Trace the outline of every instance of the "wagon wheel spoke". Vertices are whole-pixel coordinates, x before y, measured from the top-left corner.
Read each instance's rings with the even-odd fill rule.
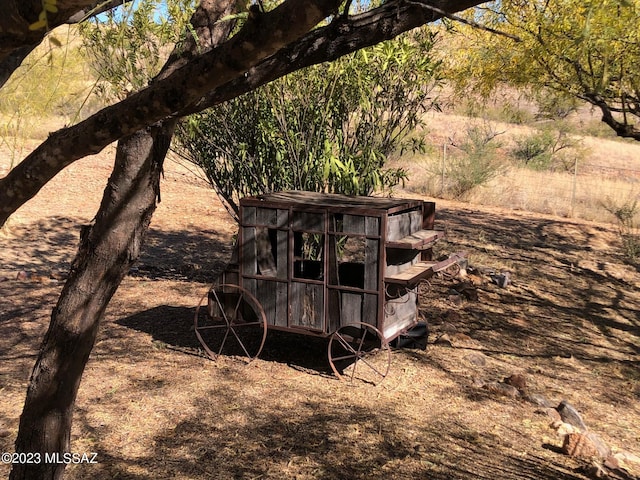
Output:
[[[330,338],[328,350],[330,366],[338,378],[352,381],[355,379],[374,384],[378,383],[386,377],[389,369],[391,357],[389,347],[379,330],[369,324],[359,323],[339,328]]]
[[[245,289],[237,285],[224,284],[216,286],[209,291],[201,300],[196,310],[195,323],[195,332],[198,339],[209,356],[214,359],[221,355],[236,355],[245,357],[250,361],[258,356],[264,346],[267,331],[266,316],[262,307],[252,294]],[[207,309],[203,308],[204,298],[208,298]]]

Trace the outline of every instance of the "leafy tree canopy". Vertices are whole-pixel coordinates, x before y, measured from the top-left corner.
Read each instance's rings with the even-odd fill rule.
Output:
[[[621,136],[640,140],[640,64],[640,2],[636,0],[533,0],[509,0],[492,3],[469,14],[474,20],[510,35],[511,39],[462,25],[455,28],[464,36],[460,47],[449,58],[449,66],[458,86],[489,94],[500,84],[508,83],[531,88],[533,91],[550,90],[591,103],[602,111],[604,121]]]
[[[421,150],[424,146],[421,138],[407,137],[421,122],[423,112],[435,104],[431,94],[440,81],[439,62],[432,60],[430,53],[434,45],[435,35],[424,29],[355,53],[328,64],[321,64],[290,74],[259,89],[191,117],[178,130],[180,155],[203,169],[209,181],[230,211],[237,213],[239,197],[289,189],[366,195],[395,186],[406,176],[403,169],[384,169],[386,158],[396,150]]]

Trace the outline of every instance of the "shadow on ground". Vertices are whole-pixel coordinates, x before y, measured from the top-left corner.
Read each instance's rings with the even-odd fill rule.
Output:
[[[202,356],[207,356],[194,331],[194,320],[195,308],[181,307],[163,305],[146,310],[116,321],[117,324],[129,328],[152,335],[154,341],[159,342],[171,348]],[[327,356],[327,339],[291,333],[269,330],[264,347],[260,355],[260,359],[285,364],[302,369],[325,373],[330,371]]]
[[[140,259],[130,272],[133,276],[158,280],[178,280],[204,282],[213,282],[218,272],[223,269],[231,255],[232,248],[230,236],[208,229],[196,229],[189,231],[165,231],[154,229],[152,225],[147,235]],[[53,276],[57,278],[64,278],[67,274],[78,247],[79,232],[82,225],[87,224],[86,219],[58,216],[40,219],[30,224],[12,227],[9,233],[0,237],[0,243],[6,256],[0,266],[0,279],[15,279],[18,272],[23,271],[43,279]]]
[[[460,421],[441,419],[425,427],[415,428],[410,419],[388,404],[373,408],[360,406],[336,409],[319,400],[301,400],[296,406],[295,416],[282,405],[281,397],[248,399],[252,379],[244,377],[243,370],[234,370],[203,396],[192,399],[193,404],[199,406],[199,414],[182,420],[153,439],[154,450],[151,454],[133,459],[123,454],[100,451],[100,478],[126,478],[132,480],[145,480],[154,478],[243,479],[319,478],[333,480],[429,478],[433,480],[464,479],[492,480],[497,479],[586,480],[573,465],[554,461],[551,452],[547,458],[540,447],[538,453],[522,453],[520,446],[489,432],[478,431]],[[88,423],[83,412],[78,412],[79,422]]]

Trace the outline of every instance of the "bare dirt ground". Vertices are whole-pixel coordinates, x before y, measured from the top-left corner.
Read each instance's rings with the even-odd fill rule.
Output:
[[[513,374],[525,375],[529,392],[540,394],[555,404],[565,398],[581,412],[588,426],[613,448],[640,454],[640,275],[637,267],[624,262],[613,226],[438,201],[436,226],[446,230],[449,239],[438,247],[442,254],[466,250],[472,265],[512,273],[512,284],[502,289],[484,277],[474,277],[477,301],[450,295],[460,279],[436,278],[422,296],[422,312],[432,327],[428,350],[394,350],[390,375],[379,386],[340,382],[330,374],[324,342],[270,332],[263,356],[248,366],[237,358],[223,357],[214,363],[202,354],[192,328],[193,308],[229,257],[235,226],[210,190],[183,168],[168,162],[161,200],[141,262],[123,283],[109,307],[79,392],[72,436],[72,452],[97,452],[98,463],[68,466],[68,479],[422,479],[585,479],[584,464],[559,452],[561,441],[538,406],[524,399],[508,397],[482,387]],[[109,151],[81,161],[64,171],[33,200],[18,211],[0,237],[0,451],[12,452],[28,378],[66,271],[75,253],[79,226],[92,220],[112,163]],[[0,157],[0,176],[7,172],[9,161]],[[6,477],[10,468],[0,463],[0,477]]]

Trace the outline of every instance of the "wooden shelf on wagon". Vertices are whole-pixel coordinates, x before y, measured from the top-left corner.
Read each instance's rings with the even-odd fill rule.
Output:
[[[392,241],[387,241],[386,247],[390,248],[409,249],[416,250],[423,250],[431,247],[439,239],[444,237],[444,232],[435,230],[419,230],[400,239]]]
[[[401,272],[390,275],[385,277],[385,282],[390,283],[404,285],[413,285],[424,279],[431,277],[435,273],[433,268],[438,262],[419,262],[405,269]]]
[[[452,266],[465,257],[467,253],[457,253],[452,255],[448,258],[437,262],[431,261],[426,262],[424,261],[419,262],[407,268],[402,271],[391,275],[385,276],[384,281],[388,283],[404,285],[413,285],[424,279],[429,278],[435,274]]]

